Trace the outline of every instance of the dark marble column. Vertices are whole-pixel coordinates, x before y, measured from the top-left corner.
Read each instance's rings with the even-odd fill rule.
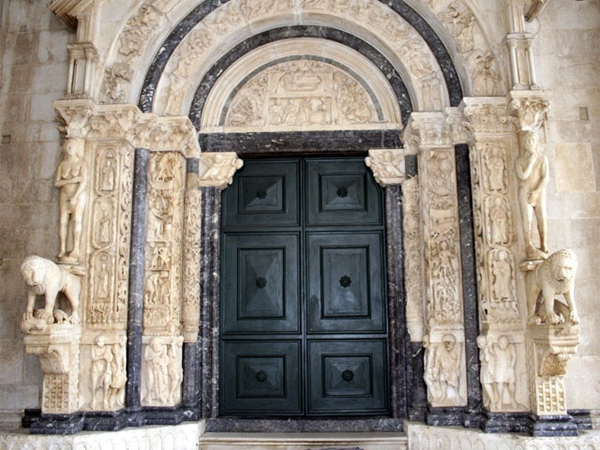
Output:
[[[464,427],[479,428],[483,421],[482,396],[482,388],[480,382],[480,367],[479,352],[476,340],[479,333],[479,322],[477,298],[476,265],[472,199],[471,190],[471,174],[469,158],[469,149],[467,145],[462,144],[455,147],[458,203],[459,213],[459,228],[461,247],[462,281],[463,293],[467,386],[467,405],[464,416]]]
[[[387,276],[390,346],[390,377],[391,411],[394,418],[407,418],[407,388],[408,384],[407,373],[409,358],[407,353],[409,340],[406,330],[404,276],[404,260],[402,222],[402,203],[400,185],[394,185],[385,187],[386,217],[387,261]]]
[[[219,406],[218,398],[219,370],[219,302],[220,294],[219,289],[221,246],[220,232],[221,208],[221,192],[214,188],[201,188],[202,194],[202,238],[201,259],[202,263],[201,276],[200,323],[199,348],[199,362],[200,368],[198,381],[201,388],[200,402],[200,413],[202,418],[217,418]]]
[[[131,242],[129,277],[129,294],[127,340],[127,368],[126,407],[130,414],[130,425],[143,425],[143,417],[133,414],[141,409],[141,372],[142,350],[142,328],[145,263],[145,243],[147,220],[147,172],[149,156],[149,151],[145,149],[135,149],[132,209]]]

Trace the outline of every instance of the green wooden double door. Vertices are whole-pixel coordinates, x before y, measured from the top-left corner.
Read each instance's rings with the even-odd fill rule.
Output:
[[[361,158],[298,158],[270,160],[247,160],[223,196],[223,244],[221,290],[220,402],[222,415],[251,416],[312,416],[383,415],[389,412],[388,347],[385,260],[384,217],[382,193]]]

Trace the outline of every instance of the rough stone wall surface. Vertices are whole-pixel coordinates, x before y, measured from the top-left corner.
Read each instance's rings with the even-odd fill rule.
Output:
[[[581,320],[581,341],[578,352],[569,363],[566,383],[568,408],[600,409],[600,348],[597,337],[600,330],[600,311],[597,293],[600,286],[598,271],[600,264],[600,69],[600,3],[596,0],[572,2],[552,2],[541,15],[539,32],[534,41],[534,50],[539,84],[549,92],[551,102],[546,129],[545,152],[549,159],[551,181],[548,186],[548,244],[551,249],[570,248],[578,255],[579,265],[575,286],[575,294]]]
[[[23,312],[26,290],[19,274],[20,264],[26,255],[34,253],[50,258],[56,258],[58,247],[56,228],[58,221],[58,194],[53,182],[55,168],[59,160],[59,135],[52,102],[64,95],[68,70],[67,45],[72,37],[65,25],[46,8],[46,2],[30,0],[3,0],[0,8],[0,248],[0,425],[10,426],[17,424],[22,409],[38,406],[41,383],[41,373],[36,356],[24,354],[23,338],[18,328],[19,317]]]
[[[67,44],[75,39],[64,24],[46,8],[47,1],[31,0],[0,0],[0,427],[16,426],[22,409],[39,406],[41,375],[37,358],[24,353],[22,337],[18,329],[19,318],[23,311],[26,292],[18,269],[25,256],[34,253],[54,260],[58,251],[58,190],[54,188],[54,172],[59,159],[59,135],[52,102],[65,94],[68,67]],[[534,50],[539,84],[550,93],[552,103],[545,131],[544,149],[550,161],[552,182],[548,186],[549,246],[553,250],[565,247],[573,249],[579,257],[579,270],[576,283],[576,296],[581,318],[581,343],[578,354],[570,361],[567,381],[568,405],[570,409],[600,409],[600,349],[597,338],[600,328],[600,310],[597,306],[597,293],[600,289],[597,269],[600,265],[600,101],[600,5],[598,0],[551,2],[539,19],[530,26],[535,30]],[[488,25],[501,27],[501,21],[487,21]],[[491,5],[495,2],[488,0],[482,4]],[[496,30],[491,36],[503,35]]]

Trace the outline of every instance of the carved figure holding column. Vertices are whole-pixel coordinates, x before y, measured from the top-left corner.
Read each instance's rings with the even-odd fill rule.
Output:
[[[88,174],[84,159],[84,141],[80,139],[68,139],[64,145],[65,158],[58,165],[55,177],[55,186],[61,189],[59,202],[60,212],[59,236],[60,242],[60,252],[58,256],[60,259],[78,261],[80,254],[83,214],[87,201],[86,187],[88,182]],[[67,249],[69,238],[71,236],[72,248],[67,257]]]
[[[556,325],[567,321],[572,325],[578,325],[579,319],[574,298],[574,280],[578,263],[575,254],[571,251],[562,249],[553,253],[527,275],[527,294],[529,314],[529,324],[536,324],[545,323]],[[564,301],[560,300],[556,295],[564,295]]]
[[[26,258],[20,269],[21,275],[28,287],[28,297],[25,312],[21,321],[20,328],[25,334],[33,328],[41,331],[49,324],[63,321],[55,318],[65,316],[64,312],[54,308],[59,292],[63,292],[70,303],[72,312],[68,319],[71,324],[76,324],[80,322],[78,310],[79,306],[79,298],[81,287],[80,278],[68,272],[53,262],[38,256],[33,255]],[[34,310],[36,300],[39,295],[45,295],[45,305],[43,310]]]
[[[523,220],[527,259],[537,259],[545,257],[548,252],[546,245],[546,203],[545,188],[549,179],[547,158],[539,152],[538,145],[539,141],[536,132],[528,131],[521,134],[521,153],[514,164],[519,184],[519,203]],[[537,229],[539,236],[539,249],[533,246],[533,228],[534,214],[537,224]]]

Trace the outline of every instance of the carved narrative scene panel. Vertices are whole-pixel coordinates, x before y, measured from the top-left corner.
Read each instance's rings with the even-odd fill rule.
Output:
[[[377,111],[378,103],[361,83],[344,71],[332,65],[317,61],[303,60],[286,62],[270,67],[252,78],[237,92],[226,115],[225,124],[226,129],[240,127],[261,128],[267,126],[272,130],[294,127],[311,128],[327,128],[331,126],[337,127],[354,124],[376,123],[382,121],[381,113]]]
[[[126,145],[103,144],[94,145],[94,166],[92,186],[93,191],[91,207],[89,213],[90,217],[89,252],[89,277],[86,306],[84,310],[84,330],[124,330],[126,326],[127,312],[132,190],[133,166],[133,150]]]

